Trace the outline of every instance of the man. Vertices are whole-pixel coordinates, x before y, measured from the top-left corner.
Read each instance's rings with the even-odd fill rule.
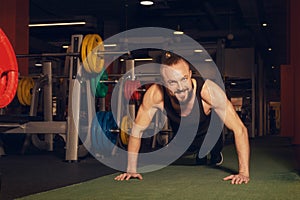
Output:
[[[157,84],[152,85],[147,91],[144,96],[143,101],[138,111],[131,133],[128,145],[128,159],[127,172],[116,177],[115,180],[128,180],[132,178],[142,179],[141,174],[137,173],[137,166],[138,154],[141,144],[141,136],[143,132],[149,125],[155,113],[158,109],[166,112],[170,120],[170,124],[175,133],[178,129],[178,119],[192,116],[195,111],[195,99],[198,99],[200,114],[200,122],[192,122],[199,124],[198,129],[199,135],[202,136],[207,132],[207,126],[211,112],[216,112],[225,125],[234,132],[235,142],[239,163],[239,170],[238,174],[233,174],[226,177],[222,180],[231,180],[231,184],[240,184],[249,182],[249,164],[250,150],[247,130],[234,109],[231,103],[227,98],[223,90],[211,80],[193,79],[189,63],[182,58],[172,53],[166,52],[162,59],[161,75],[165,87]],[[204,130],[200,129],[204,126]]]

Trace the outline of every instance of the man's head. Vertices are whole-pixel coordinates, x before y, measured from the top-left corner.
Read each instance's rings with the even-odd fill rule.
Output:
[[[186,103],[191,99],[192,95],[192,90],[193,88],[191,79],[192,73],[190,69],[189,63],[181,57],[170,52],[167,52],[162,55],[160,72],[162,77],[162,79],[166,87],[171,95],[176,97],[178,101],[182,104]]]

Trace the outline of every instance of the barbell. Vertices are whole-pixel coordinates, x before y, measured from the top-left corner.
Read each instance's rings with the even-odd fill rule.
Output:
[[[113,149],[117,143],[117,134],[112,130],[116,130],[118,127],[113,117],[113,116],[112,112],[100,111],[102,112],[97,112],[92,121],[91,128],[91,136],[93,152],[102,156],[108,156],[112,155]]]
[[[141,94],[140,91],[142,90],[138,89],[141,87],[141,82],[138,80],[127,80],[124,85],[124,97],[128,100],[139,100],[141,98]]]
[[[104,57],[95,55],[93,52],[95,52],[95,48],[97,48],[96,50],[104,51],[104,47],[102,39],[98,34],[89,34],[85,36],[82,42],[81,49],[81,57],[83,64],[85,70],[90,73],[94,72],[97,73],[101,72],[102,68],[103,70],[104,62]]]
[[[106,96],[108,91],[108,85],[100,81],[107,80],[108,80],[108,75],[106,71],[104,70],[95,77],[92,77],[90,82],[91,86],[91,88],[92,92],[95,97],[102,98]]]
[[[34,82],[32,78],[30,77],[26,77],[24,78],[23,78],[19,81],[17,89],[17,97],[20,103],[25,106],[29,106],[31,105],[32,91],[32,90],[34,86]]]
[[[89,34],[85,36],[79,52],[53,53],[29,54],[22,54],[16,55],[11,44],[9,40],[1,28],[0,29],[0,108],[7,106],[13,99],[16,93],[18,86],[18,66],[16,58],[39,57],[50,57],[71,56],[75,56],[80,57],[84,67],[85,71],[92,73],[99,73],[103,69],[104,63],[104,57],[103,55],[107,54],[111,55],[116,54],[129,54],[129,52],[112,52],[104,51],[104,45],[102,39],[99,35],[95,34]],[[23,100],[19,101],[23,104],[28,104]],[[100,90],[99,88],[101,94],[107,89]]]
[[[133,123],[127,115],[125,115],[122,119],[121,123],[120,132],[120,139],[123,145],[128,145],[129,137],[129,132],[132,128]]]
[[[0,67],[0,108],[7,106],[12,100],[16,92],[18,83],[18,68],[16,58],[33,57],[45,57],[72,56],[76,56],[81,57],[82,62],[85,70],[90,73],[100,73],[96,78],[92,78],[92,90],[96,97],[102,97],[106,96],[108,88],[106,84],[100,82],[97,80],[107,80],[107,74],[101,72],[103,68],[104,64],[104,54],[128,54],[128,52],[105,52],[103,43],[102,39],[99,35],[95,34],[89,34],[84,37],[81,47],[81,52],[53,53],[31,54],[15,55],[12,47],[8,39],[2,30],[0,29],[1,38],[0,43],[0,56],[1,62]],[[132,80],[134,81],[128,81],[125,83],[124,94],[125,98],[129,100],[131,99],[136,100],[140,99],[141,95],[138,90],[141,85],[139,81]],[[21,104],[27,104],[29,99],[24,100],[19,94]]]

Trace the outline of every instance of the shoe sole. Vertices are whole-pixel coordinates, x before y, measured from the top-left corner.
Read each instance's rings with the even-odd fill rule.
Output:
[[[223,162],[223,155],[221,151],[220,153],[221,157],[221,161],[215,164],[216,166],[220,166]]]

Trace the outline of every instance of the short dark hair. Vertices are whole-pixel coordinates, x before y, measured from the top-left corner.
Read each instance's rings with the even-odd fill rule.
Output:
[[[180,56],[172,52],[168,51],[164,51],[163,53],[162,51],[161,60],[161,64],[170,66],[176,64],[181,60],[182,60],[188,63],[189,64],[187,61]]]
[[[190,70],[194,69],[193,68],[191,64],[185,59],[179,55],[169,51],[163,51],[161,55],[161,60],[160,58],[161,62],[160,72],[162,75],[162,69],[167,66],[170,66],[175,65],[181,61],[184,61],[188,65]]]

